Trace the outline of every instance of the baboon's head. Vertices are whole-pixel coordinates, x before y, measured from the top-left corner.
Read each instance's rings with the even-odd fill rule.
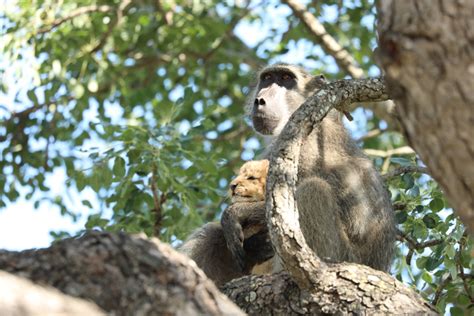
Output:
[[[284,64],[276,64],[265,68],[258,74],[258,82],[251,99],[251,113],[254,129],[258,132],[264,135],[278,135],[285,125],[291,115],[305,100],[310,94],[315,92],[327,82],[323,76],[313,76],[302,69],[295,66]]]

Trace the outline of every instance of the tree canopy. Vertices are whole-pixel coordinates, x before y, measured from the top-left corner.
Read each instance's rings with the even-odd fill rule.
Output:
[[[176,245],[194,229],[206,222],[217,219],[227,203],[225,197],[229,181],[243,161],[256,157],[263,150],[264,140],[252,132],[246,113],[246,104],[255,73],[261,65],[279,61],[299,64],[315,74],[323,73],[330,79],[379,75],[381,71],[374,62],[373,51],[377,44],[375,28],[376,12],[373,1],[325,0],[303,4],[296,1],[178,1],[47,0],[43,1],[20,1],[1,10],[2,36],[0,71],[3,78],[0,93],[13,96],[11,104],[0,104],[0,208],[14,203],[22,193],[38,207],[41,202],[58,206],[64,216],[78,217],[77,206],[68,197],[68,192],[93,192],[100,204],[85,199],[81,202],[95,212],[88,219],[85,229],[95,228],[110,231],[143,232]],[[442,312],[449,310],[453,315],[461,315],[474,304],[473,243],[462,223],[453,212],[435,181],[427,174],[423,163],[406,143],[389,104],[355,104],[352,113],[354,120],[346,125],[383,175],[391,194],[399,229],[398,254],[390,271],[396,278],[416,288]],[[63,195],[53,196],[48,178],[63,169],[67,175]],[[53,232],[58,239],[66,236],[66,232]]]

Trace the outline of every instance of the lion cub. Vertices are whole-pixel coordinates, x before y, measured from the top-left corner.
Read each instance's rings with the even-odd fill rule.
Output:
[[[265,217],[265,188],[269,164],[269,160],[259,160],[255,161],[248,161],[240,168],[238,176],[230,183],[230,191],[232,203],[223,213],[221,220],[222,227],[228,248],[242,270],[256,274],[262,274],[270,272],[271,268],[267,262],[262,265],[257,265],[249,268],[247,263],[248,257],[253,255],[245,251],[244,241],[251,241],[250,237],[261,238],[265,238],[268,242],[264,248],[271,248],[271,244],[269,240]],[[253,249],[255,253],[260,250],[264,253],[271,253],[273,256],[273,250],[265,249]],[[246,207],[251,202],[252,207]]]
[[[258,160],[256,161],[248,161],[241,167],[237,176],[230,184],[230,192],[232,203],[241,202],[250,202],[265,201],[265,193],[266,179],[269,167],[269,160]]]
[[[274,255],[265,223],[265,193],[266,177],[268,170],[268,160],[246,162],[241,168],[238,175],[230,184],[229,193],[231,197],[231,203],[223,213],[221,223],[211,222],[206,224],[191,234],[179,249],[193,259],[209,278],[213,280],[217,285],[221,285],[233,279],[250,273],[259,274],[268,272],[268,269],[262,271],[260,267]]]

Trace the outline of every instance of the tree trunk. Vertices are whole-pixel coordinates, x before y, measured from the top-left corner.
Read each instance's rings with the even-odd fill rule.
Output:
[[[309,291],[300,288],[287,273],[268,275],[261,277],[249,276],[234,280],[223,286],[223,291],[241,308],[250,315],[335,315],[360,314],[364,315],[409,314],[436,315],[435,311],[421,296],[386,273],[356,264],[338,264],[326,269],[321,275],[322,282],[316,285]]]
[[[397,107],[403,129],[409,142],[429,168],[431,174],[443,189],[451,205],[471,232],[474,233],[474,108],[474,1],[428,0],[409,0],[405,1],[383,0],[379,3],[379,20],[378,28],[380,39],[378,57],[385,72],[388,85]]]
[[[219,291],[216,287],[192,261],[156,239],[151,241],[136,237],[132,237],[122,233],[118,234],[91,232],[80,238],[72,238],[60,241],[46,249],[17,252],[0,251],[0,269],[25,277],[35,282],[52,286],[69,295],[93,301],[107,312],[119,315],[244,315],[237,307]]]
[[[93,304],[89,302],[68,296],[54,289],[36,285],[30,281],[5,272],[0,271],[0,315],[7,316],[32,316],[53,315],[84,316],[82,315],[93,316],[105,316],[106,314]]]

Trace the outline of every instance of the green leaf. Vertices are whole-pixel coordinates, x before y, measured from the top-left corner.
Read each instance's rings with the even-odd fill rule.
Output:
[[[94,214],[89,216],[85,226],[88,230],[92,229],[96,227],[103,228],[107,225],[109,221],[107,219],[103,218],[101,218],[99,214]]]
[[[405,185],[404,186],[405,189],[409,189],[412,188],[415,183],[414,179],[412,175],[408,173],[407,173],[402,176],[402,179]]]
[[[421,222],[418,220],[417,219],[414,223],[413,228],[413,234],[415,237],[416,238],[420,239],[424,239],[428,236],[428,232],[426,227],[423,222]]]
[[[89,202],[91,201],[86,200],[82,200],[81,203],[86,206],[92,209],[93,207],[91,203]]]
[[[422,280],[423,280],[428,283],[431,284],[433,281],[432,276],[428,273],[425,271],[423,271],[421,275]]]
[[[420,195],[420,191],[419,187],[415,185],[416,186],[414,186],[410,189],[407,191],[407,194],[411,197],[419,197]]]
[[[79,191],[82,191],[84,188],[86,184],[86,180],[84,175],[81,171],[77,171],[75,175],[75,177],[76,185]]]
[[[31,100],[34,104],[38,104],[38,100],[34,90],[32,89],[27,91],[27,95],[30,101]]]
[[[437,221],[433,218],[434,217],[430,215],[426,215],[423,217],[423,221],[426,227],[431,229],[436,227],[437,223]]]
[[[464,316],[465,314],[464,315],[464,310],[458,307],[454,306],[455,307],[451,307],[450,310],[451,316]]]
[[[92,189],[96,192],[97,192],[100,190],[101,184],[101,179],[100,174],[97,169],[94,169],[89,179],[89,184]]]
[[[427,265],[428,257],[419,257],[416,261],[416,266],[421,270],[425,269],[426,263]]]
[[[113,169],[113,173],[117,178],[121,178],[125,176],[125,161],[124,159],[120,157],[116,157],[114,163]]]
[[[418,213],[422,213],[424,210],[424,206],[422,205],[417,205],[413,211],[414,212]]]
[[[430,209],[434,212],[437,212],[443,209],[444,207],[444,202],[443,200],[439,198],[434,198],[429,204]]]
[[[405,211],[398,211],[397,213],[396,211],[395,217],[398,224],[402,224],[402,223],[406,222],[406,221],[408,217],[408,213]]]
[[[438,267],[443,261],[442,259],[438,258],[429,257],[426,263],[426,270],[428,271],[432,271]]]
[[[405,158],[399,157],[391,157],[390,160],[393,163],[397,164],[401,166],[412,166],[413,164],[414,163],[410,160]]]

